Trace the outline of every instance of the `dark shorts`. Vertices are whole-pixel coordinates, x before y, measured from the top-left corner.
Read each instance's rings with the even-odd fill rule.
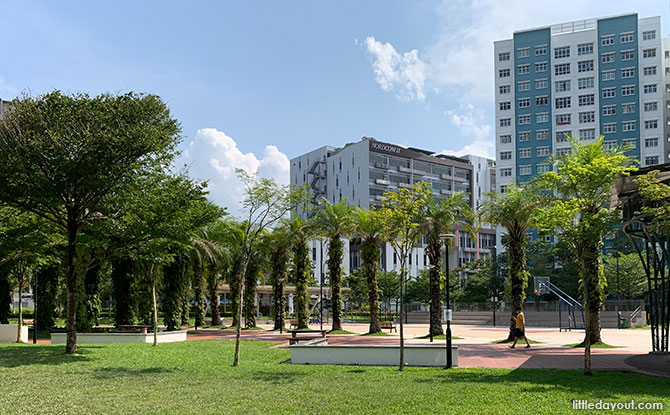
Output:
[[[515,337],[520,338],[524,337],[525,336],[525,332],[524,329],[516,328],[515,327],[514,332]]]

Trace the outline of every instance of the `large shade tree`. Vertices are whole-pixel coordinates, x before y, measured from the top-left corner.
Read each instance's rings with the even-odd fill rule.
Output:
[[[442,242],[440,238],[440,234],[455,232],[457,227],[464,229],[469,233],[472,239],[476,240],[473,228],[474,216],[469,204],[464,194],[460,193],[443,200],[437,199],[432,195],[427,198],[424,210],[422,225],[426,238],[426,250],[430,265],[429,271],[430,311],[430,325],[429,330],[433,336],[442,335],[441,308],[441,291],[440,287],[442,255],[441,254]]]
[[[348,237],[353,228],[353,208],[347,205],[346,199],[342,199],[336,203],[332,203],[324,198],[322,205],[315,218],[319,233],[328,239],[328,257],[327,264],[331,295],[332,331],[342,330],[342,278],[343,272],[342,265],[344,254],[344,245],[342,238]]]
[[[580,275],[585,307],[585,374],[591,374],[590,345],[601,341],[600,328],[600,311],[605,293],[606,281],[602,265],[602,250],[603,238],[615,228],[619,222],[618,212],[609,209],[612,187],[616,179],[635,170],[634,161],[624,153],[628,149],[624,147],[607,148],[603,146],[603,136],[592,143],[582,144],[576,139],[570,139],[571,153],[554,156],[549,160],[558,166],[556,171],[543,173],[536,180],[539,186],[551,192],[545,199],[546,203],[538,209],[536,222],[542,231],[549,233],[560,231],[560,238],[570,245],[580,263]]]
[[[508,340],[513,340],[515,323],[514,317],[514,310],[518,307],[522,308],[526,295],[526,289],[530,273],[527,269],[526,258],[526,248],[528,244],[527,234],[534,225],[534,212],[540,205],[540,197],[535,188],[530,186],[518,186],[514,184],[509,184],[503,193],[490,193],[480,210],[482,221],[489,224],[502,226],[505,230],[503,240],[508,256],[507,276],[510,289],[511,305],[510,327],[508,336]]]
[[[172,162],[176,147],[180,140],[180,127],[163,102],[156,96],[130,93],[119,95],[104,94],[94,97],[84,94],[67,95],[55,91],[36,97],[25,97],[14,101],[0,120],[0,196],[7,204],[33,213],[59,226],[67,241],[66,267],[67,311],[67,336],[66,353],[76,354],[76,296],[78,279],[77,258],[78,236],[91,222],[110,219],[99,212],[99,206],[109,194],[128,186],[131,178],[141,172],[164,169]]]

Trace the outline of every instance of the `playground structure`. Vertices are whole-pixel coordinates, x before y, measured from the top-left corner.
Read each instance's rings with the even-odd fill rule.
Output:
[[[541,293],[551,293],[557,296],[559,300],[558,315],[559,313],[559,331],[583,330],[585,326],[584,308],[580,303],[555,285],[550,282],[550,277],[534,277],[535,290]],[[564,303],[566,307],[567,319],[567,325],[563,326],[563,307]],[[577,315],[581,316],[581,325],[577,326]],[[575,310],[579,310],[579,314],[575,314]]]
[[[653,219],[642,211],[647,202],[640,196],[635,178],[654,170],[660,170],[658,177],[664,184],[670,184],[670,163],[664,165],[649,167],[638,170],[629,177],[622,178],[615,186],[612,199],[612,206],[620,208],[623,213],[623,231],[630,239],[635,248],[645,270],[648,286],[649,316],[649,323],[651,327],[652,347],[652,353],[669,354],[670,310],[670,235],[659,234],[655,229]]]

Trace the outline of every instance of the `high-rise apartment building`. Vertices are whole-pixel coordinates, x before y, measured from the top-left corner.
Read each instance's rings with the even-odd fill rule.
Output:
[[[324,197],[334,204],[344,198],[350,206],[356,206],[367,209],[373,206],[380,206],[386,192],[411,187],[415,183],[426,181],[432,184],[433,196],[439,200],[459,192],[466,193],[471,206],[476,207],[485,193],[495,190],[495,165],[493,160],[474,156],[456,157],[444,155],[436,155],[432,152],[415,148],[408,148],[371,139],[365,139],[339,148],[325,146],[292,159],[290,163],[290,184],[298,186],[309,185],[313,204],[309,210],[299,210],[294,213],[306,217],[314,214]],[[491,255],[495,241],[495,231],[487,228],[481,228],[475,241],[465,232],[458,231],[454,249],[450,258],[451,267],[462,266],[483,256]],[[411,275],[415,275],[428,264],[423,245],[419,244],[408,260]],[[326,250],[319,241],[311,241],[314,276],[319,280]],[[345,242],[346,253],[344,266],[346,273],[358,267],[360,258],[357,246]],[[399,270],[400,262],[388,244],[382,251],[381,265],[384,270]]]
[[[592,141],[603,134],[606,146],[629,145],[631,154],[644,166],[670,162],[670,128],[668,124],[670,85],[670,39],[661,39],[661,17],[639,18],[636,13],[611,17],[584,20],[515,32],[512,39],[494,42],[497,190],[503,192],[510,182],[527,182],[535,175],[553,169],[545,160],[549,155],[570,152],[569,135],[585,142]]]

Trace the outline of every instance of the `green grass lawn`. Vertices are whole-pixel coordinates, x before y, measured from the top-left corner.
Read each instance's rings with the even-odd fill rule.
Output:
[[[64,356],[64,346],[1,344],[0,349],[0,404],[3,414],[149,414],[261,414],[328,413],[333,414],[400,413],[423,414],[443,413],[466,414],[572,414],[571,399],[581,399],[619,401],[661,401],[670,408],[670,380],[623,373],[613,376],[611,372],[595,372],[593,377],[584,377],[580,371],[459,369],[449,371],[439,368],[407,368],[403,373],[392,367],[321,366],[285,364],[291,353],[286,349],[270,349],[271,343],[242,342],[241,367],[231,367],[234,345],[233,341],[205,340],[160,345],[156,348],[145,344],[80,345],[80,356]]]
[[[609,349],[620,348],[624,346],[618,346],[610,345],[606,343],[602,342],[601,342],[591,344],[592,349],[593,348],[600,349]],[[584,342],[579,343],[569,344],[563,345],[563,347],[581,348],[584,348]]]

